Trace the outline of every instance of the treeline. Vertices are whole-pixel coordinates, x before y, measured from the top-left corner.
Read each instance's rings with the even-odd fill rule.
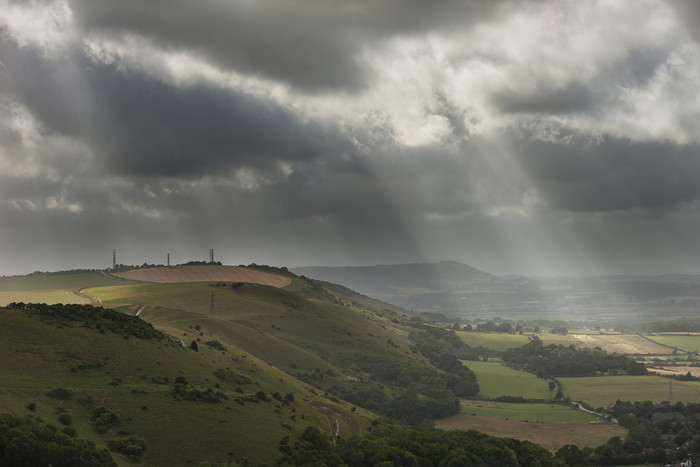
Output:
[[[79,326],[96,330],[102,333],[108,331],[127,337],[131,336],[142,339],[161,339],[165,337],[163,333],[153,328],[151,324],[146,322],[135,316],[130,316],[110,309],[98,308],[89,305],[67,304],[56,304],[52,305],[31,303],[14,302],[9,304],[6,308],[21,310],[32,316],[36,316],[50,324],[67,327]]]
[[[48,272],[36,271],[27,275],[28,276],[48,276],[61,275],[80,274],[98,272],[102,270],[94,269],[73,269],[71,270],[58,271],[52,272]]]
[[[621,465],[650,463],[659,464],[674,463],[690,457],[697,458],[700,454],[700,418],[700,404],[694,403],[685,404],[681,403],[671,404],[667,402],[655,404],[650,401],[636,402],[622,401],[618,400],[611,409],[603,411],[617,419],[619,424],[629,430],[626,441],[616,437],[611,438],[607,443],[594,449],[586,448],[581,449],[573,445],[566,445],[559,449],[555,456],[570,465]]]
[[[92,442],[82,439],[76,438],[58,430],[56,426],[44,422],[38,418],[31,416],[19,417],[3,412],[0,416],[0,465],[7,467],[33,467],[50,465],[54,467],[108,467],[117,465],[112,458],[109,452],[103,449],[97,449]]]
[[[534,373],[539,377],[564,376],[590,376],[599,373],[609,373],[639,375],[648,373],[646,367],[642,364],[626,356],[609,354],[599,347],[591,348],[577,348],[573,345],[567,346],[551,344],[545,347],[539,338],[532,336],[531,342],[519,348],[512,348],[503,352],[502,359],[508,365]]]
[[[368,438],[355,438],[342,440],[334,447],[330,442],[329,437],[314,427],[308,427],[299,440],[290,446],[286,436],[280,443],[280,450],[285,454],[278,465],[287,466],[317,466],[324,465],[330,467],[345,465],[358,466],[400,466],[404,467],[459,466],[531,466],[552,467],[565,465],[544,448],[531,442],[493,437],[473,430],[467,431],[446,431],[417,427],[380,427],[374,427]]]

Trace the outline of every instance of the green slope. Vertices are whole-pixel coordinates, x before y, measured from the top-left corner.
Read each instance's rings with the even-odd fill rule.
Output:
[[[0,313],[0,338],[6,351],[0,352],[0,410],[20,415],[30,413],[26,405],[36,403],[36,414],[58,426],[58,416],[67,412],[78,435],[105,447],[109,439],[128,433],[144,438],[148,446],[143,460],[149,465],[187,465],[205,460],[271,462],[279,455],[275,446],[285,435],[295,439],[310,425],[328,431],[328,416],[339,419],[341,434],[363,434],[372,416],[358,408],[351,412],[349,405],[333,402],[276,368],[246,352],[228,345],[225,352],[201,343],[197,352],[184,348],[169,337],[142,339],[119,332],[91,329],[83,323],[43,316],[35,312],[3,309]],[[219,403],[175,399],[172,395],[177,377],[186,378],[183,394],[211,389],[224,395]],[[103,434],[95,433],[90,422],[90,414],[101,405],[118,415],[119,423]],[[49,390],[66,389],[70,397],[66,399],[51,398]],[[131,462],[119,455],[113,455],[120,464],[127,465]],[[266,394],[267,401],[258,401],[256,393]],[[294,393],[294,401],[286,401],[283,396]]]

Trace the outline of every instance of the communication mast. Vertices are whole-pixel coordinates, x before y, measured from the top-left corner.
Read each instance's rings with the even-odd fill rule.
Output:
[[[167,267],[170,267],[170,255],[171,254],[167,253]]]
[[[214,249],[212,249],[214,248],[210,249],[210,263],[214,263]]]
[[[114,249],[113,252],[113,264],[112,268],[113,270],[116,269],[116,249]]]

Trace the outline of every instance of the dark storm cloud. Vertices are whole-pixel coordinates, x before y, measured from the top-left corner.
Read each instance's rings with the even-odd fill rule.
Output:
[[[50,131],[56,131],[89,144],[97,154],[107,158],[106,165],[113,173],[139,175],[192,177],[226,168],[243,166],[264,167],[279,161],[296,161],[331,155],[341,155],[352,151],[352,146],[340,133],[316,124],[302,122],[293,114],[275,103],[240,92],[200,83],[180,89],[141,73],[93,62],[77,51],[66,56],[49,59],[28,48],[20,48],[7,39],[0,46],[0,60],[6,65],[12,91]]]
[[[539,140],[519,141],[520,160],[524,169],[537,187],[544,193],[551,204],[561,210],[587,212],[603,212],[639,210],[651,213],[672,212],[682,204],[700,200],[700,145],[682,146],[667,142],[644,143],[609,137],[598,139],[576,134],[569,141],[553,143]]]
[[[341,2],[306,0],[237,1],[223,2],[219,1],[153,0],[146,2],[139,0],[109,1],[71,0],[71,7],[86,31],[110,34],[133,33],[147,38],[168,49],[183,49],[203,54],[223,67],[287,82],[298,88],[314,92],[333,88],[356,89],[364,85],[368,77],[358,58],[364,47],[373,47],[376,41],[396,35],[420,33],[435,28],[459,24],[462,28],[491,15],[501,2],[467,2],[460,0],[443,0],[427,2],[420,0],[386,0],[381,2],[347,1]]]

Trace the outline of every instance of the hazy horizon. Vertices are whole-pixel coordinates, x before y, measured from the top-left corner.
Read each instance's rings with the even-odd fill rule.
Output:
[[[224,264],[266,264],[289,267],[400,264],[454,260],[496,275],[554,276],[564,275],[700,273],[700,2],[522,1],[466,2],[459,0],[320,3],[309,0],[207,1],[193,3],[178,1],[0,0],[0,275],[111,266],[113,248],[123,264],[172,263],[207,260],[210,247]]]

